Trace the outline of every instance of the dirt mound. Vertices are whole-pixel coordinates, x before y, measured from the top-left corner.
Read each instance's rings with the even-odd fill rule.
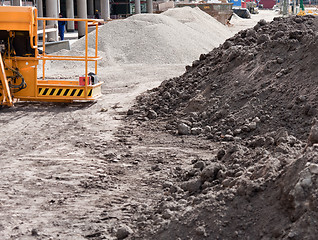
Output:
[[[138,99],[140,107],[146,113],[148,118],[154,116],[164,117],[167,121],[167,129],[180,134],[201,134],[215,140],[223,140],[230,141],[244,139],[282,129],[286,129],[288,133],[302,139],[306,139],[313,120],[317,116],[318,102],[318,69],[316,65],[318,53],[318,39],[317,35],[318,19],[312,16],[304,17],[276,18],[270,24],[262,20],[252,29],[242,31],[226,41],[223,45],[207,54],[202,54],[199,60],[194,61],[192,66],[186,66],[186,72],[181,76],[164,82],[157,88],[145,94]],[[266,144],[263,138],[256,144]]]
[[[176,135],[190,135],[180,137],[185,146],[190,143],[195,144],[205,138],[221,142],[213,157],[193,159],[190,165],[183,163],[171,170],[171,178],[162,184],[165,194],[152,213],[145,214],[139,219],[148,219],[151,224],[136,231],[135,239],[185,239],[315,239],[317,235],[317,203],[318,171],[316,132],[317,128],[316,121],[318,106],[317,90],[318,82],[318,70],[315,65],[318,54],[318,18],[310,16],[304,17],[276,18],[271,24],[261,20],[253,29],[242,31],[208,54],[204,54],[190,66],[186,66],[186,71],[182,76],[165,81],[158,87],[138,97],[138,106],[127,112],[142,122],[141,126],[156,129],[165,129]]]

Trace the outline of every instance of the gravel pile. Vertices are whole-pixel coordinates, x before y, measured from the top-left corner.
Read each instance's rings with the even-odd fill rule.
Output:
[[[318,19],[312,16],[307,17],[277,18],[271,23],[261,21],[252,29],[245,30],[226,40],[223,45],[206,54],[202,54],[199,60],[194,61],[192,66],[186,66],[186,71],[182,76],[165,81],[158,87],[139,97],[139,110],[146,115],[146,119],[158,116],[168,119],[166,128],[171,131],[183,135],[201,135],[216,140],[233,141],[243,139],[253,139],[248,144],[265,145],[270,140],[250,138],[282,129],[302,140],[307,138],[313,120],[317,117],[318,103],[318,69],[316,65],[318,53],[318,39],[317,35]]]
[[[100,54],[103,58],[102,65],[121,64],[176,64],[189,64],[202,53],[206,53],[223,42],[232,35],[226,27],[213,18],[197,8],[184,7],[186,8],[171,9],[162,14],[145,14],[135,15],[124,20],[116,20],[109,23],[102,27],[99,31],[99,46]],[[72,45],[72,51],[78,52],[83,50],[85,45],[83,38]],[[94,33],[91,33],[89,37],[90,48],[94,48]]]

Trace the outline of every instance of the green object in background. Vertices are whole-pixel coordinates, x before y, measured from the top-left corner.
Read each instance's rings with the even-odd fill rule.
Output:
[[[304,7],[303,0],[300,0],[300,9],[304,11]]]

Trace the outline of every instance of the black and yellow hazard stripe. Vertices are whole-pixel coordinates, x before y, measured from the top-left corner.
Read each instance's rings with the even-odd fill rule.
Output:
[[[83,89],[73,88],[39,88],[38,96],[52,96],[71,97],[84,97],[84,91]],[[88,93],[88,96],[91,97],[92,95],[92,89],[90,89]]]

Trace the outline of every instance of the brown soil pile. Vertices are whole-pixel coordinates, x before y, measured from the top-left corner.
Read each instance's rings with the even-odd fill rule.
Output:
[[[228,40],[220,47],[201,57],[190,66],[182,76],[164,82],[158,87],[139,97],[136,108],[129,110],[128,115],[132,114],[142,128],[165,129],[172,133],[184,143],[184,149],[190,142],[194,145],[202,143],[201,139],[221,140],[219,149],[211,149],[209,156],[192,159],[191,163],[186,159],[177,167],[170,170],[170,179],[163,183],[164,196],[152,212],[142,213],[133,239],[302,239],[316,239],[318,232],[317,212],[318,204],[318,151],[317,125],[313,125],[317,116],[318,104],[318,69],[315,64],[318,56],[318,18],[311,16],[304,17],[276,18],[271,24],[261,20],[253,29],[242,31]],[[211,146],[215,146],[215,142],[211,142]]]
[[[293,155],[297,151],[292,151],[286,155],[281,155],[277,158],[261,150],[257,153],[241,148],[232,153],[234,148],[230,148],[222,162],[208,161],[197,161],[193,164],[193,168],[185,170],[182,175],[183,179],[178,185],[164,183],[166,195],[158,205],[153,214],[146,217],[157,220],[150,227],[152,233],[140,229],[138,239],[150,239],[150,235],[155,239],[272,239],[316,239],[318,232],[317,214],[318,174],[318,151],[311,149],[305,156],[295,159]],[[246,156],[238,161],[234,160],[245,151]],[[292,163],[282,162],[283,157],[289,158]]]
[[[318,88],[318,69],[316,65],[318,53],[318,39],[317,35],[318,19],[312,16],[305,17],[277,18],[271,23],[261,21],[252,29],[241,31],[218,48],[205,55],[201,55],[199,60],[193,62],[192,66],[187,66],[186,71],[182,76],[163,82],[158,88],[154,89],[138,99],[142,108],[150,118],[158,115],[168,120],[167,129],[183,134],[203,134],[211,139],[231,141],[262,134],[284,128],[291,134],[301,139],[306,138],[314,118],[317,114],[318,100],[317,92]]]

